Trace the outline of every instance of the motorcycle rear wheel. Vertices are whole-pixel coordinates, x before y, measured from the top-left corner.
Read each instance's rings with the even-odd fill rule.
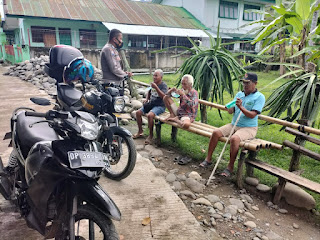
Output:
[[[95,208],[89,205],[82,205],[77,208],[77,213],[75,216],[74,226],[75,232],[75,240],[119,240],[119,237],[117,233],[114,225],[112,221],[107,217],[101,213]],[[67,239],[61,236],[55,239]]]
[[[113,136],[112,151],[112,159],[110,162],[110,169],[104,170],[104,175],[110,179],[119,181],[125,178],[130,175],[133,170],[135,166],[136,160],[136,150],[134,142],[131,136],[126,135],[121,133],[118,133]]]

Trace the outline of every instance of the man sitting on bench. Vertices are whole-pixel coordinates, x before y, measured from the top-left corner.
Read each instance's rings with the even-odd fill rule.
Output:
[[[210,138],[208,153],[206,158],[200,165],[200,167],[209,167],[212,163],[212,154],[216,147],[220,137],[224,137],[229,136],[234,125],[240,113],[242,113],[238,122],[234,130],[234,134],[230,137],[230,160],[228,166],[220,175],[228,177],[233,173],[234,164],[239,150],[240,141],[243,141],[254,138],[256,136],[258,128],[258,116],[261,112],[265,102],[265,98],[263,94],[257,91],[256,87],[258,78],[255,73],[246,73],[245,77],[242,81],[244,91],[238,92],[233,100],[236,100],[236,106],[227,109],[229,114],[234,113],[232,123],[223,126],[219,128],[214,130]]]
[[[148,92],[147,97],[141,109],[136,112],[136,117],[138,128],[138,132],[132,136],[135,139],[143,137],[142,120],[142,115],[146,114],[148,121],[149,135],[145,141],[145,144],[152,144],[153,140],[153,136],[154,120],[155,116],[162,114],[165,110],[165,105],[163,101],[163,97],[164,97],[167,91],[167,85],[163,80],[162,82],[163,76],[163,71],[160,69],[156,69],[153,75],[153,81],[151,84],[150,90]]]
[[[187,129],[191,124],[194,120],[197,114],[198,106],[198,92],[193,88],[193,84],[194,80],[192,76],[187,74],[182,77],[181,85],[182,83],[182,89],[171,88],[164,97],[163,100],[166,106],[170,113],[170,116],[165,121],[173,121],[179,124],[182,128]],[[180,104],[178,108],[170,96],[171,96],[180,98]]]

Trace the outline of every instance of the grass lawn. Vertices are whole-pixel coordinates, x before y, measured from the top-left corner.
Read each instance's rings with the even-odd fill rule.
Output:
[[[164,124],[162,127],[162,141],[163,145],[172,146],[179,149],[181,153],[189,155],[200,162],[205,158],[208,146],[209,139],[186,131],[179,131],[176,143],[172,143],[170,138],[171,130],[171,126]],[[276,166],[281,167],[288,170],[293,150],[287,149],[282,150],[282,151],[270,149],[263,149],[259,151],[257,158]],[[294,136],[280,130],[282,126],[273,124],[271,125],[266,125],[264,121],[259,121],[259,128],[257,138],[271,141],[277,143],[282,144],[284,140],[294,141]],[[261,72],[257,72],[258,78],[258,83],[257,88],[264,94],[267,99],[273,91],[275,89],[286,81],[285,79],[269,85],[268,84],[278,77],[278,72],[271,72],[267,73]],[[320,183],[320,163],[317,161],[307,157],[301,157],[300,162],[300,169],[304,170],[302,176],[316,182]],[[219,116],[218,110],[213,108],[211,109],[208,108],[208,124],[218,127],[231,122],[232,116],[225,111],[221,111],[223,119],[222,120]],[[260,179],[260,182],[268,185],[272,187],[277,181],[277,178],[256,169],[255,169],[254,173],[256,177]],[[167,74],[163,78],[170,88],[175,85],[179,77],[179,74]],[[229,148],[228,146],[218,169],[223,170],[227,165],[229,158]],[[134,79],[140,81],[148,83],[152,82],[152,76],[148,75],[140,76],[134,76]],[[217,159],[223,147],[223,143],[220,142],[215,151],[212,158],[213,160]],[[307,143],[306,147],[311,150],[318,153],[320,152],[320,147],[311,143]],[[320,195],[310,192],[316,200],[317,204],[317,209],[320,210]],[[225,93],[225,104],[232,100],[232,97]],[[239,89],[238,83],[235,83],[234,89]],[[196,120],[200,120],[200,115],[198,110],[198,116]],[[267,113],[263,111],[262,115],[267,115]],[[234,167],[238,167],[236,163]],[[319,136],[312,136],[319,138]]]

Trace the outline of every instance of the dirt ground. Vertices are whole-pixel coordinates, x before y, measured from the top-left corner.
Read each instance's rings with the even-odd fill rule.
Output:
[[[245,193],[251,196],[254,201],[253,205],[260,209],[256,211],[251,211],[255,217],[253,220],[261,231],[261,233],[248,228],[244,228],[243,224],[235,223],[235,221],[217,221],[217,224],[214,228],[221,237],[228,239],[254,239],[254,237],[264,235],[263,233],[270,232],[276,233],[273,237],[269,234],[269,239],[282,239],[313,240],[320,239],[320,217],[315,214],[311,211],[294,207],[289,205],[282,199],[278,207],[282,209],[286,209],[289,213],[283,214],[277,210],[267,207],[267,202],[272,200],[272,194],[258,192],[255,188],[245,184],[245,190],[238,189],[233,179],[227,179],[216,174],[215,179],[212,184],[205,188],[203,196],[211,194],[219,196],[222,201],[226,202],[232,196],[237,196],[245,191]],[[198,167],[199,163],[195,160],[186,165],[180,165],[173,161],[175,157],[180,156],[178,149],[168,148],[163,148],[159,147],[163,153],[160,162],[165,164],[155,164],[155,166],[169,173],[170,170],[177,169],[177,174],[185,174],[196,170],[204,179],[208,179],[211,173],[212,169],[203,169]],[[186,205],[200,223],[206,220],[210,223],[210,217],[203,208],[191,208],[191,200],[183,200]],[[129,126],[125,126],[134,134],[137,130],[135,122],[131,122]],[[144,139],[135,139],[136,145],[144,145]],[[206,231],[212,228],[202,224],[204,230]],[[297,230],[293,225],[298,226]]]

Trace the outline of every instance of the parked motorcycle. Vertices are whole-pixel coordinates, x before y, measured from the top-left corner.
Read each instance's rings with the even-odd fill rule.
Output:
[[[121,88],[106,86],[102,85],[96,80],[90,79],[90,83],[96,85],[96,90],[82,91],[75,89],[72,82],[65,83],[61,83],[61,75],[66,79],[76,79],[76,75],[84,75],[79,78],[85,90],[85,83],[89,81],[84,81],[89,74],[92,79],[91,73],[93,70],[91,63],[81,57],[79,50],[71,47],[61,47],[61,45],[56,45],[50,51],[50,63],[46,64],[45,69],[48,75],[57,79],[57,104],[55,108],[61,110],[72,111],[79,110],[88,112],[96,116],[102,124],[101,133],[98,140],[101,144],[104,152],[109,154],[111,167],[104,170],[105,177],[115,180],[120,180],[125,178],[130,175],[134,168],[136,161],[136,151],[134,142],[131,133],[127,130],[119,126],[118,121],[117,114],[123,112],[125,104],[123,96],[120,96]],[[65,62],[70,60],[69,55],[77,57],[70,62]]]
[[[119,239],[112,220],[120,220],[121,214],[115,203],[97,182],[102,171],[109,168],[109,154],[103,153],[101,144],[97,140],[100,126],[95,116],[89,113],[80,111],[70,112],[64,112],[53,110],[43,113],[36,112],[29,108],[18,108],[13,113],[11,120],[11,134],[6,134],[6,138],[11,137],[11,143],[13,150],[10,156],[8,165],[4,168],[0,157],[0,192],[6,200],[10,200],[18,207],[28,226],[36,230],[46,238],[65,239],[73,240],[78,239]],[[43,106],[50,102],[43,99],[37,102]]]

